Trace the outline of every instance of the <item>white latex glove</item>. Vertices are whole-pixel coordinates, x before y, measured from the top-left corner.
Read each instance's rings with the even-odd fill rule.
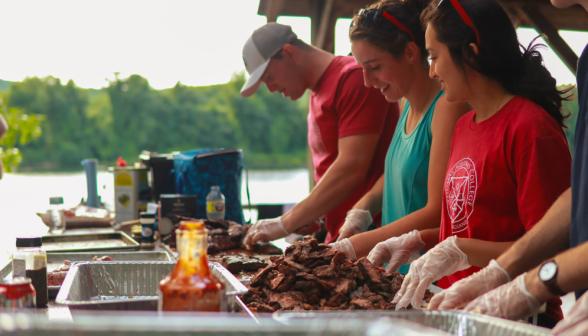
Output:
[[[428,306],[429,310],[461,309],[467,304],[479,296],[485,293],[512,280],[509,275],[495,260],[491,260],[488,266],[476,273],[455,283],[449,288],[435,295],[430,302]]]
[[[513,320],[518,320],[533,314],[539,310],[541,303],[532,295],[527,291],[525,283],[525,275],[528,273],[524,273],[514,280],[492,290],[474,300],[467,305],[465,311],[475,312],[488,315]]]
[[[380,267],[387,263],[385,270],[389,273],[398,271],[400,266],[410,263],[415,260],[420,256],[420,252],[425,245],[418,230],[414,230],[399,237],[394,237],[379,243],[371,250],[367,258],[371,262],[376,266]]]
[[[565,318],[561,321],[553,328],[552,333],[555,335],[577,336],[584,335],[588,335],[588,295],[585,294],[581,296],[570,310]]]
[[[457,236],[452,236],[437,245],[432,249],[412,263],[408,273],[404,279],[401,288],[395,296],[393,302],[397,303],[396,310],[407,307],[410,303],[414,307],[420,308],[426,289],[435,281],[440,279],[445,276],[450,275],[458,271],[469,268],[467,257],[456,245]]]
[[[271,219],[266,219],[258,221],[249,229],[248,233],[243,242],[245,246],[252,246],[256,244],[260,241],[271,241],[282,238],[286,237],[290,234],[284,227],[282,223],[281,217]]]
[[[347,214],[345,221],[343,225],[339,231],[339,236],[337,242],[352,236],[366,231],[369,225],[373,223],[373,219],[371,214],[369,210],[355,209],[351,209]]]
[[[343,239],[343,240],[335,242],[330,244],[334,250],[337,250],[346,254],[348,258],[353,259],[357,259],[355,251],[353,246],[349,239]]]

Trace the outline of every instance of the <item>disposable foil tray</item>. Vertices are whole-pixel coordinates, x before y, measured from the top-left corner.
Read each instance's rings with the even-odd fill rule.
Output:
[[[64,259],[72,262],[83,261],[90,261],[95,257],[100,257],[109,256],[115,261],[173,261],[172,257],[165,251],[149,251],[145,252],[94,252],[84,253],[80,252],[60,253],[51,253],[47,254],[47,269],[49,273],[63,266]],[[10,260],[0,271],[0,280],[8,279],[12,279],[12,263]],[[50,299],[54,299],[57,295],[61,287],[62,286],[48,286],[48,294]]]
[[[123,232],[103,232],[99,233],[79,234],[51,235],[42,237],[43,243],[43,248],[49,253],[104,251],[136,251],[140,249],[140,244]]]
[[[307,311],[303,312],[283,311],[273,313],[274,320],[289,325],[296,325],[300,326],[319,321],[335,325],[351,320],[363,321],[372,325],[373,322],[379,321],[383,318],[388,318],[392,321],[399,319],[407,320],[454,335],[488,336],[492,335],[509,336],[536,336],[551,335],[550,330],[524,323],[501,319],[484,315],[460,311],[377,311],[353,311],[337,312]],[[369,335],[390,335],[395,330],[394,322],[379,323],[379,328],[371,329]]]
[[[56,298],[57,303],[69,306],[70,309],[91,310],[157,310],[158,297],[157,293],[159,282],[171,272],[176,262],[156,261],[134,262],[121,261],[119,262],[80,262],[73,264],[68,273]],[[218,277],[226,286],[226,306],[229,312],[243,310],[251,316],[253,315],[249,310],[236,296],[247,292],[247,288],[236,279],[231,273],[218,263],[209,263],[212,273]]]

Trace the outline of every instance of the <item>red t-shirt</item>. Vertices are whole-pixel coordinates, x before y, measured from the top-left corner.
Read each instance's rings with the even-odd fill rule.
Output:
[[[347,213],[375,183],[383,173],[385,157],[394,132],[399,115],[398,103],[388,103],[378,89],[364,87],[362,68],[355,61],[353,57],[335,57],[322,76],[311,94],[309,105],[308,128],[308,140],[312,152],[315,171],[315,180],[319,182],[338,155],[338,139],[359,134],[374,133],[381,134],[379,141],[365,180],[356,188],[352,195],[325,216],[328,233],[326,242],[333,242],[338,235],[338,231],[343,224]]]
[[[451,152],[445,181],[440,232],[440,242],[453,235],[463,238],[473,238],[487,241],[504,242],[515,241],[536,224],[560,195],[570,186],[571,174],[571,157],[568,143],[562,128],[544,109],[527,99],[516,96],[491,118],[479,123],[474,122],[475,111],[469,112],[458,121],[452,139]],[[437,282],[443,289],[481,269],[473,267],[453,274]],[[558,298],[548,304],[546,315],[560,321],[563,317],[560,307],[562,301]]]

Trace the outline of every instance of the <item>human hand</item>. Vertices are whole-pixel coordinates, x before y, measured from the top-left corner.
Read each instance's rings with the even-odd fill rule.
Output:
[[[552,332],[554,335],[579,336],[588,334],[588,295],[584,294],[578,299],[565,318],[561,321],[553,328]]]
[[[243,242],[246,247],[252,246],[256,244],[260,241],[272,241],[281,238],[287,237],[289,234],[285,228],[280,217],[272,219],[266,219],[258,221],[250,228]]]
[[[485,293],[512,280],[509,275],[495,260],[491,260],[488,266],[476,273],[455,283],[449,288],[435,295],[430,302],[427,309],[432,310],[460,309],[479,296]]]
[[[424,255],[414,261],[410,266],[409,272],[404,279],[401,288],[395,296],[393,302],[396,302],[396,311],[406,307],[410,304],[414,307],[420,308],[426,289],[435,281],[445,276],[450,275],[458,271],[469,268],[467,257],[456,245],[457,236],[451,236],[431,249]]]
[[[472,301],[466,306],[465,310],[507,319],[516,320],[526,317],[538,311],[541,305],[540,301],[528,292],[525,282],[526,272],[515,279],[486,293]]]
[[[396,272],[400,266],[410,263],[415,260],[420,256],[420,252],[425,245],[421,238],[420,234],[418,230],[414,230],[399,237],[394,237],[379,243],[371,250],[367,258],[371,262],[376,266],[380,267],[386,263],[388,263],[385,269],[387,273]]]
[[[373,223],[372,215],[369,210],[355,209],[351,209],[347,214],[345,221],[343,225],[339,231],[339,236],[337,242],[352,236],[366,231],[369,225]]]
[[[334,250],[337,250],[346,254],[349,259],[357,259],[355,251],[353,246],[349,239],[343,239],[343,240],[335,242],[330,244]]]

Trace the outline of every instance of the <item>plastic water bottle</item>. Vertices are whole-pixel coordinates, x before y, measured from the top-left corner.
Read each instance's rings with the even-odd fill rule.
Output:
[[[211,190],[207,196],[206,200],[207,206],[207,218],[210,220],[224,220],[225,214],[225,199],[224,195],[220,191],[219,186],[212,186]]]
[[[61,234],[65,231],[66,227],[65,217],[65,213],[63,205],[63,197],[50,197],[50,207],[49,211],[51,219],[50,232],[52,234]]]

